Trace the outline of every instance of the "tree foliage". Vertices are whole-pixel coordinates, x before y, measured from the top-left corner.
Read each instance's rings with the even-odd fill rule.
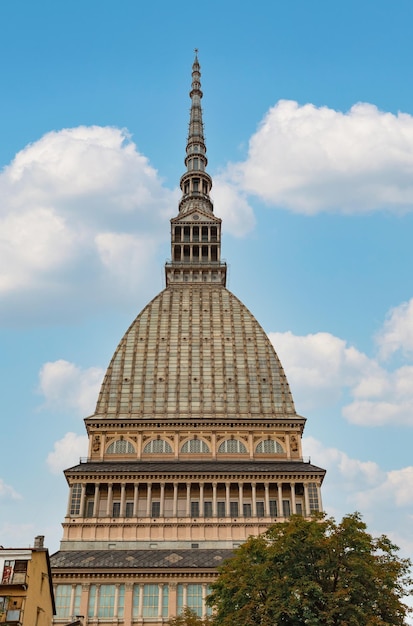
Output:
[[[355,513],[344,517],[340,524],[333,519],[318,515],[310,521],[296,515],[286,522],[273,525],[263,535],[251,538],[236,551],[234,557],[222,565],[208,601],[215,608],[214,625],[219,626],[336,626],[374,626],[405,625],[408,611],[402,599],[411,592],[410,561],[399,557],[397,548],[385,535],[375,539],[369,534],[359,514]]]
[[[169,622],[169,626],[212,626],[211,618],[207,617],[204,620],[200,617],[192,610],[188,607],[185,607],[182,612],[182,614],[176,617],[172,618]]]

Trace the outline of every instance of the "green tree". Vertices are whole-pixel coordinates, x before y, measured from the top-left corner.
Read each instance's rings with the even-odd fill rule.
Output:
[[[397,548],[385,535],[375,539],[369,534],[359,514],[346,515],[338,525],[334,519],[318,515],[310,521],[296,515],[286,522],[273,525],[263,535],[251,538],[236,551],[234,556],[222,565],[207,602],[215,608],[214,625],[219,626],[337,626],[376,626],[405,625],[409,610],[402,601],[411,592],[410,561],[399,557]]]
[[[200,618],[195,612],[188,607],[185,607],[182,612],[182,614],[170,620],[169,623],[170,626],[212,626],[212,621],[208,616],[204,619]]]

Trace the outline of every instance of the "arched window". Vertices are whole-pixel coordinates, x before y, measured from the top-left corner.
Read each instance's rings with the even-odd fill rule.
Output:
[[[149,442],[144,448],[143,453],[150,454],[172,454],[172,448],[168,442],[164,440],[160,439],[156,439]]]
[[[229,439],[231,440],[226,440],[221,443],[218,450],[218,453],[231,454],[244,454],[248,452],[244,444],[240,441],[236,439]]]
[[[203,441],[199,439],[193,439],[184,443],[181,449],[182,453],[192,454],[201,453],[209,453],[210,450],[207,444]]]
[[[134,454],[135,450],[134,446],[128,441],[124,440],[116,440],[109,445],[107,449],[107,454]]]
[[[255,452],[258,454],[280,454],[285,453],[281,445],[278,441],[273,440],[269,440],[264,440],[257,444]]]

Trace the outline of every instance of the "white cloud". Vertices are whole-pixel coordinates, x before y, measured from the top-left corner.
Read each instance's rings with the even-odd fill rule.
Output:
[[[97,367],[92,367],[87,369],[83,369],[63,359],[52,362],[48,362],[43,365],[39,373],[39,391],[44,396],[45,400],[44,406],[55,410],[72,411],[84,416],[92,413],[94,409],[104,374],[104,370]]]
[[[54,474],[59,474],[65,469],[79,463],[79,458],[87,456],[88,444],[88,439],[87,435],[81,436],[69,431],[62,439],[55,442],[53,451],[48,454],[46,461],[50,471]]]
[[[269,110],[256,132],[250,139],[248,156],[245,161],[229,165],[224,177],[242,192],[256,195],[269,204],[309,215],[325,211],[342,211],[348,213],[361,213],[384,209],[404,211],[413,209],[413,116],[401,113],[397,115],[380,111],[374,105],[363,103],[356,104],[346,113],[308,104],[301,106],[296,102],[282,100]]]
[[[177,214],[180,193],[178,189],[172,191],[164,187],[158,173],[138,150],[126,131],[117,128],[92,126],[67,129],[48,133],[36,142],[25,147],[0,174],[0,294],[2,298],[1,321],[34,320],[39,317],[53,320],[78,314],[98,305],[108,308],[134,302],[138,292],[152,292],[155,273],[161,283],[157,256],[169,237],[168,218]],[[253,214],[244,196],[219,181],[214,189],[220,214],[226,218],[226,232],[241,236],[253,227]]]
[[[339,400],[343,391],[356,385],[362,375],[377,371],[378,366],[365,355],[352,346],[348,346],[345,341],[330,334],[323,332],[298,337],[289,331],[284,333],[269,333],[269,337],[285,369],[295,397],[306,410],[313,407],[327,406]]]
[[[383,358],[387,358],[394,353],[399,350],[403,353],[408,355],[413,353],[413,298],[407,302],[401,304],[390,311],[384,324],[377,336],[377,341],[380,348],[380,353]]]
[[[348,421],[358,425],[375,426],[394,424],[413,425],[413,365],[404,365],[392,371],[386,369],[376,360],[369,357],[344,341],[328,333],[318,333],[305,336],[296,336],[289,332],[268,334],[280,358],[291,386],[296,405],[302,411],[329,406],[345,401],[345,396],[349,394],[350,400],[342,410],[342,414]]]
[[[241,190],[237,189],[222,175],[219,175],[214,178],[214,185],[211,195],[213,198],[215,207],[217,207],[217,214],[223,219],[225,226],[225,231],[239,237],[246,236],[254,227],[255,223],[255,219],[252,208],[248,203],[246,196]]]
[[[94,127],[73,128],[49,133],[17,154],[14,160],[0,174],[0,290],[3,319],[16,321],[16,311],[21,318],[69,314],[103,302],[106,308],[130,300],[143,287],[151,285],[151,262],[156,256],[160,246],[168,238],[167,218],[176,212],[179,194],[164,187],[156,171],[138,150],[125,131],[114,128]],[[128,278],[119,282],[120,274]]]
[[[10,498],[14,500],[21,499],[22,496],[11,486],[5,483],[3,479],[0,478],[0,499],[3,498]]]

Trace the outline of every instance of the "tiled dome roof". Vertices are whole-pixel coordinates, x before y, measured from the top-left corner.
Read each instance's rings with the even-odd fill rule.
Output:
[[[164,418],[170,416],[205,418],[243,418],[264,416],[291,417],[295,415],[293,400],[283,368],[266,334],[248,309],[230,292],[223,286],[183,284],[166,288],[147,305],[130,326],[115,352],[103,382],[96,408],[96,415],[100,417],[115,417]]]

